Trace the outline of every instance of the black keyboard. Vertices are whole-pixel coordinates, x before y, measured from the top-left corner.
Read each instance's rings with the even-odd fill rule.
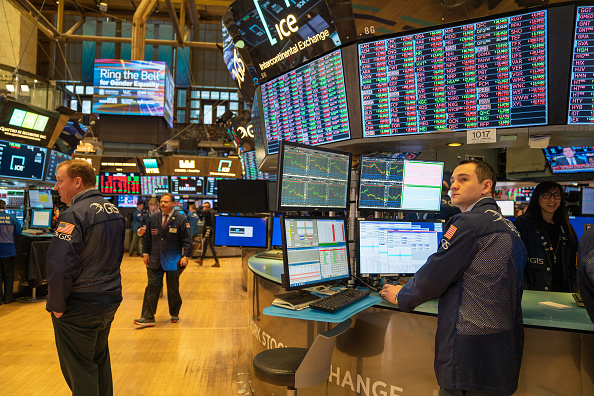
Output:
[[[347,288],[334,294],[313,302],[309,306],[310,308],[333,313],[351,304],[356,302],[370,294],[369,290]]]
[[[283,260],[283,252],[281,251],[265,251],[267,252],[262,252],[255,255],[259,258],[273,259],[278,260]]]

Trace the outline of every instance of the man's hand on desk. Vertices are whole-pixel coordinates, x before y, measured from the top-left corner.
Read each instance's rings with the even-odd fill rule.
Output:
[[[387,300],[387,301],[392,303],[397,304],[397,296],[399,292],[402,288],[402,286],[398,285],[396,286],[387,284],[383,286],[382,290],[379,291],[380,296]]]
[[[60,313],[53,311],[52,311],[54,315],[56,318],[60,318],[63,314],[64,313]]]

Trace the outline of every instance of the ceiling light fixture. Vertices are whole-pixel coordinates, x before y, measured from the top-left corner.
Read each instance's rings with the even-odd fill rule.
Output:
[[[14,85],[12,84],[6,84],[6,89],[10,92],[14,92],[15,90]]]
[[[21,90],[24,92],[29,92],[30,90],[28,85],[24,84],[22,85],[21,86]]]

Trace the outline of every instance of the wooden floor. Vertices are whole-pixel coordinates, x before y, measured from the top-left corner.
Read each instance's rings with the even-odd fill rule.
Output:
[[[109,338],[115,395],[250,395],[249,378],[249,360],[246,355],[248,331],[247,294],[241,287],[241,258],[221,259],[221,268],[210,268],[211,260],[205,261],[205,266],[200,267],[192,260],[180,279],[180,290],[183,301],[179,323],[172,324],[168,313],[166,295],[160,299],[156,317],[156,327],[139,329],[131,322],[140,316],[143,295],[146,284],[146,270],[141,258],[130,258],[126,256],[121,266],[124,300],[116,314]],[[16,303],[0,306],[0,395],[66,395],[70,394],[59,367],[50,315],[45,310],[45,303]]]

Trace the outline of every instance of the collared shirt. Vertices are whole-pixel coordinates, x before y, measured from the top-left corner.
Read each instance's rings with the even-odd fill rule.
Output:
[[[89,188],[84,190],[74,195],[68,203],[67,205],[68,207],[72,206],[81,195],[88,191],[97,189],[95,188],[97,187],[91,187]]]
[[[474,203],[469,206],[466,210],[466,212],[468,212],[472,210],[477,203],[486,198],[493,198],[491,197],[482,197]]]

